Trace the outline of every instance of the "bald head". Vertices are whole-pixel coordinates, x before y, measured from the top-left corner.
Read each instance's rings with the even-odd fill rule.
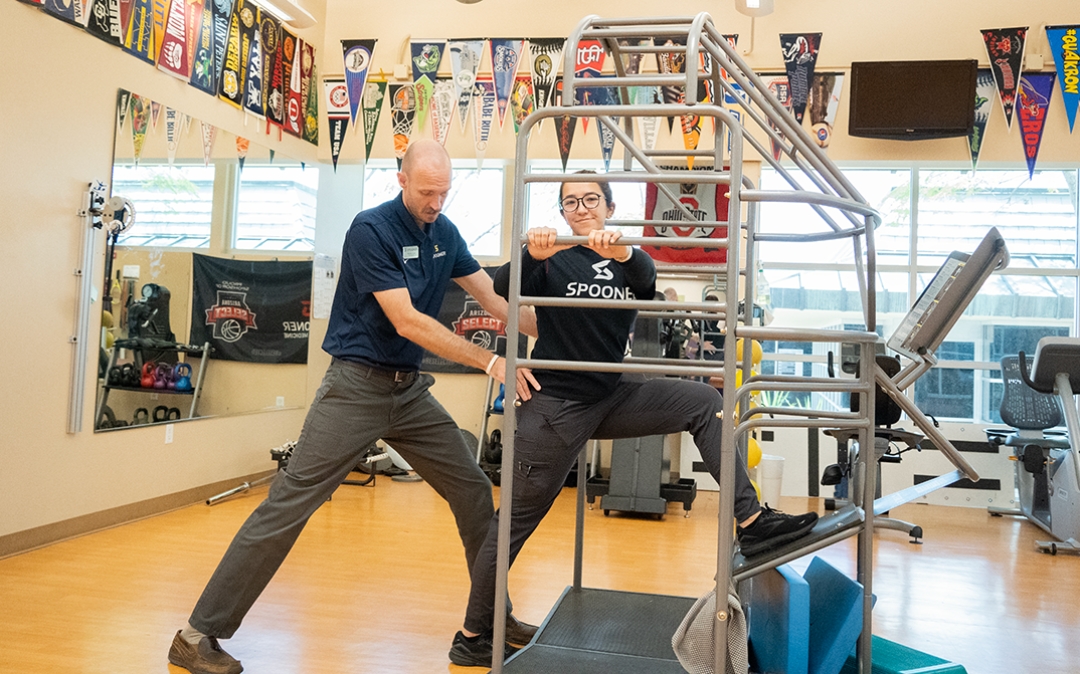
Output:
[[[434,222],[441,212],[450,188],[452,175],[451,161],[444,147],[434,140],[422,139],[410,144],[402,161],[401,170],[398,174],[398,180],[402,190],[403,203],[418,225],[422,226]]]

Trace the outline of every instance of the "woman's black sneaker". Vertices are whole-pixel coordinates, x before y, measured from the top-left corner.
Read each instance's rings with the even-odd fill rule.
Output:
[[[467,637],[459,630],[453,640],[452,647],[449,652],[449,658],[455,665],[471,667],[492,667],[493,643],[491,633],[482,634],[472,638]],[[504,644],[504,661],[519,650],[508,644]]]
[[[817,513],[811,512],[798,515],[789,515],[773,509],[765,504],[755,521],[746,527],[737,527],[737,537],[743,557],[751,557],[768,551],[795,540],[809,533],[818,519]]]

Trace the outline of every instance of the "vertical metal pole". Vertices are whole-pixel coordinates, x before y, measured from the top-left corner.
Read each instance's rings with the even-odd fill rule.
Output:
[[[104,186],[101,182],[90,185],[85,193],[78,213],[83,236],[82,254],[80,267],[74,270],[74,274],[79,277],[78,292],[76,299],[76,318],[74,335],[69,339],[72,345],[72,367],[70,385],[67,432],[71,434],[81,432],[87,372],[87,352],[89,348],[89,334],[92,300],[93,277],[95,272],[96,230],[93,226],[93,217],[90,210],[93,205],[93,195],[97,192],[104,196]]]
[[[587,460],[586,455],[588,444],[587,442],[582,447],[579,455],[577,477],[577,497],[574,568],[573,577],[573,585],[575,590],[581,590],[582,586],[584,512],[585,508]]]
[[[858,538],[857,579],[863,588],[863,623],[857,646],[858,674],[871,674],[872,615],[873,597],[872,591],[873,559],[874,509],[876,483],[876,455],[874,427],[875,413],[875,373],[877,369],[873,343],[865,342],[860,344],[860,374],[859,381],[862,398],[860,408],[866,416],[867,424],[862,427],[859,434],[860,448],[857,467],[862,479],[862,508],[864,512],[864,522]]]

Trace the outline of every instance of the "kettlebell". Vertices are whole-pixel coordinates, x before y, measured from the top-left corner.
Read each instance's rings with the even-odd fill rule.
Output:
[[[154,368],[153,379],[153,387],[156,389],[165,389],[167,386],[167,377],[169,372],[171,372],[170,368],[163,364],[159,364]]]
[[[142,376],[140,382],[141,387],[146,388],[154,388],[155,380],[154,372],[156,367],[156,363],[152,361],[147,361],[142,368]]]
[[[176,364],[173,370],[173,374],[175,381],[175,390],[182,392],[192,391],[192,385],[190,377],[192,372],[191,366],[186,363],[182,362]]]

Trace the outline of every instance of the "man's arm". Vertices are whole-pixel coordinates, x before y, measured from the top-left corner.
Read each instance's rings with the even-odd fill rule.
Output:
[[[406,288],[395,288],[373,293],[384,313],[394,326],[399,335],[444,358],[486,371],[492,359],[492,353],[454,334],[436,320],[416,310]],[[489,374],[502,383],[505,379],[505,360],[499,359],[491,368]]]
[[[482,269],[472,274],[454,279],[467,292],[474,297],[489,314],[505,322],[508,320],[508,302],[503,298],[496,294],[491,277]],[[531,307],[520,307],[519,320],[519,331],[533,337],[538,337],[535,314]]]

